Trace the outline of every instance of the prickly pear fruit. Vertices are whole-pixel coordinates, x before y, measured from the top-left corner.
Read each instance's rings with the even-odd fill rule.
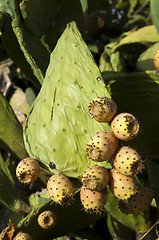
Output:
[[[53,212],[49,211],[45,211],[40,214],[39,215],[37,220],[40,227],[44,229],[48,229],[52,228],[55,222],[55,218],[53,214]]]
[[[30,234],[25,233],[20,231],[15,237],[13,240],[31,240],[32,238],[28,235]]]
[[[139,131],[139,124],[137,120],[132,114],[128,113],[120,113],[112,120],[111,125],[112,130],[114,134],[118,139],[125,140],[125,141],[130,140],[134,138],[138,135]]]
[[[153,199],[154,193],[152,189],[147,187],[140,187],[136,193],[126,200],[120,200],[119,202],[119,206],[122,212],[128,214],[137,214],[147,209],[151,203],[152,199]]]
[[[113,164],[116,169],[117,170],[122,174],[126,175],[127,176],[133,176],[137,174],[142,171],[143,166],[143,162],[141,158],[141,157],[137,151],[132,148],[128,146],[123,146],[116,152],[113,160]]]
[[[93,119],[97,120],[96,121],[104,123],[105,122],[110,122],[115,115],[117,111],[117,107],[113,99],[105,97],[99,97],[97,98],[96,98],[90,103],[88,108],[89,110],[89,112]]]
[[[154,57],[154,62],[155,66],[159,72],[159,49],[158,49],[155,54]]]
[[[105,189],[101,191],[92,191],[88,189],[84,186],[82,186],[81,189],[80,194],[80,198],[81,202],[84,207],[85,211],[89,213],[93,213],[100,214],[106,202],[107,197],[107,193],[106,189]]]
[[[103,189],[108,185],[109,181],[109,175],[108,171],[105,167],[97,165],[95,165],[90,167],[85,170],[82,176],[82,182],[85,187],[91,190],[97,191],[101,191]]]
[[[101,162],[106,160],[112,157],[112,156],[115,152],[118,146],[118,141],[113,132],[105,131],[101,131],[103,132],[97,132],[89,141],[87,145],[86,152],[87,156],[94,161]]]
[[[114,168],[113,168],[110,173],[110,189],[115,196],[119,199],[127,199],[133,194],[135,194],[138,188],[138,185],[136,179],[134,177],[126,176],[120,173]]]
[[[54,202],[55,202],[63,206],[65,205],[69,205],[72,201],[73,199],[74,189],[72,184],[68,177],[62,174],[56,174],[52,176],[51,176],[48,181],[47,184],[47,188],[50,198],[52,198]]]
[[[29,184],[29,183],[33,182],[39,177],[40,173],[40,167],[37,161],[33,158],[26,158],[22,160],[18,163],[16,170],[16,175],[20,182]]]

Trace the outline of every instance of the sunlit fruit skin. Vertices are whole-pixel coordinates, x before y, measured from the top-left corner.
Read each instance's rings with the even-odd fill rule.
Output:
[[[51,176],[48,181],[47,184],[47,188],[50,198],[52,198],[54,202],[55,202],[63,206],[66,205],[70,205],[73,200],[74,189],[72,184],[68,177],[62,174],[56,174],[52,176]]]
[[[40,173],[40,166],[37,160],[33,158],[26,158],[22,160],[18,163],[18,164],[16,168],[16,175],[20,182],[24,183],[29,184],[35,181],[39,177]]]
[[[116,152],[113,159],[113,164],[116,169],[122,174],[126,175],[127,176],[134,176],[138,174],[138,173],[142,171],[143,167],[143,162],[141,157],[137,151],[132,148],[128,146],[124,146],[120,148],[116,151]]]
[[[89,213],[100,214],[102,211],[107,199],[107,190],[105,189],[101,191],[93,191],[88,189],[84,186],[81,187],[80,195],[80,199],[85,211]]]
[[[104,130],[106,131],[98,132],[89,140],[89,141],[87,145],[86,152],[87,156],[92,160],[98,162],[102,162],[107,160],[112,157],[116,150],[118,146],[118,141],[113,132],[108,131]]]
[[[37,221],[40,227],[44,229],[49,229],[53,227],[55,223],[55,218],[53,212],[49,211],[43,211],[42,213],[38,215]]]
[[[93,119],[99,122],[103,122],[102,123],[106,122],[110,122],[113,118],[115,115],[117,111],[117,107],[116,104],[113,99],[106,97],[100,97],[96,98],[89,104],[88,109],[90,114]]]
[[[87,188],[91,190],[100,191],[106,188],[109,182],[109,175],[108,171],[105,167],[97,165],[95,165],[90,167],[85,170],[82,176],[82,184]]]
[[[140,128],[138,120],[131,114],[129,113],[120,113],[112,120],[111,124],[111,128],[114,134],[118,139],[127,141],[133,139],[138,135]]]
[[[115,196],[119,199],[125,200],[126,199],[127,199],[138,190],[138,185],[136,179],[134,177],[126,176],[120,173],[114,168],[113,168],[110,173],[110,189]]]
[[[159,70],[159,48],[154,55],[154,63],[157,70],[158,72]]]
[[[32,240],[32,239],[29,234],[19,231],[21,232],[17,233],[17,234],[13,240]]]
[[[120,200],[119,202],[119,206],[121,211],[126,214],[133,214],[135,215],[147,209],[150,205],[154,196],[154,192],[151,188],[145,187],[140,187],[136,193],[126,200]]]

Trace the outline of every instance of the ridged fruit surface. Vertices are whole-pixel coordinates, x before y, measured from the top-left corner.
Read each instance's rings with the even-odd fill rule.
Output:
[[[118,146],[118,141],[113,132],[105,131],[101,131],[103,132],[98,132],[93,136],[92,136],[87,145],[86,152],[87,155],[91,160],[99,162],[105,161],[112,157],[116,150]]]
[[[54,202],[55,202],[63,206],[65,205],[69,205],[72,201],[73,199],[74,189],[72,184],[68,177],[62,174],[56,174],[52,176],[51,176],[48,181],[47,184],[47,188],[50,198],[52,198]]]
[[[152,189],[147,187],[140,187],[137,192],[125,201],[121,201],[119,202],[119,206],[121,210],[121,211],[127,214],[137,214],[145,210],[149,207],[154,196],[154,193]]]
[[[89,213],[95,213],[97,214],[101,213],[104,206],[106,202],[107,196],[107,192],[106,190],[98,191],[92,191],[83,186],[81,187],[80,196],[81,202],[84,207],[85,211]]]
[[[143,166],[143,162],[141,158],[141,157],[137,151],[132,148],[128,146],[124,146],[118,149],[113,159],[113,164],[116,169],[122,174],[126,175],[127,176],[133,176],[137,174],[142,171]]]
[[[39,215],[37,219],[39,226],[44,229],[48,229],[52,228],[55,222],[55,218],[54,217],[53,212],[49,211],[45,211],[40,214]]]
[[[105,97],[99,97],[97,98],[96,98],[90,103],[88,108],[89,110],[89,112],[93,119],[99,122],[103,122],[102,123],[106,122],[110,122],[115,115],[117,111],[117,107],[113,99]]]
[[[110,189],[115,196],[119,199],[127,199],[133,194],[135,194],[138,188],[138,185],[136,179],[134,177],[126,176],[120,173],[114,168],[113,168],[110,173]]]
[[[139,123],[138,121],[132,114],[128,113],[120,113],[112,120],[111,125],[112,130],[114,133],[114,134],[118,139],[128,141],[126,140],[130,140],[134,138],[138,135],[140,127],[139,128]]]
[[[98,165],[94,165],[85,170],[82,176],[82,182],[85,187],[91,190],[100,191],[104,189],[105,189],[109,182],[109,175],[108,170],[104,167]]]
[[[37,160],[32,158],[26,158],[22,160],[21,160],[18,164],[16,168],[16,175],[20,182],[28,184],[33,182],[39,177],[40,173],[40,166]]]

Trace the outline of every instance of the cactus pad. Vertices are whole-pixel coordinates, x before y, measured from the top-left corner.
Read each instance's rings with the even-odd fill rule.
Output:
[[[104,124],[93,121],[88,112],[88,105],[93,99],[99,96],[103,96],[110,97],[104,83],[100,72],[96,64],[75,23],[76,22],[70,22],[58,41],[56,46],[51,55],[50,62],[46,74],[43,85],[32,107],[28,116],[24,130],[24,139],[26,148],[30,156],[35,158],[42,162],[45,167],[52,173],[59,173],[59,172],[71,177],[78,177],[82,174],[84,170],[90,166],[90,161],[87,157],[85,151],[88,140],[98,131],[110,130],[110,126],[108,124]]]

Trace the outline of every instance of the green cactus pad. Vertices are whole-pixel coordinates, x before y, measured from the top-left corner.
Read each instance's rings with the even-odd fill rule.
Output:
[[[90,138],[92,136],[97,132],[105,130],[110,130],[110,126],[105,123],[99,123],[92,119],[88,112],[88,105],[93,99],[99,96],[103,96],[110,97],[104,83],[100,72],[86,44],[83,40],[80,33],[77,28],[75,22],[71,22],[67,27],[58,41],[56,46],[51,55],[50,63],[47,70],[43,85],[40,92],[29,113],[24,130],[24,139],[26,148],[30,156],[37,159],[52,173],[56,173],[60,172],[71,177],[79,177],[87,167],[91,165],[90,161],[86,156],[86,145]],[[55,164],[56,169],[50,168],[50,162]]]

